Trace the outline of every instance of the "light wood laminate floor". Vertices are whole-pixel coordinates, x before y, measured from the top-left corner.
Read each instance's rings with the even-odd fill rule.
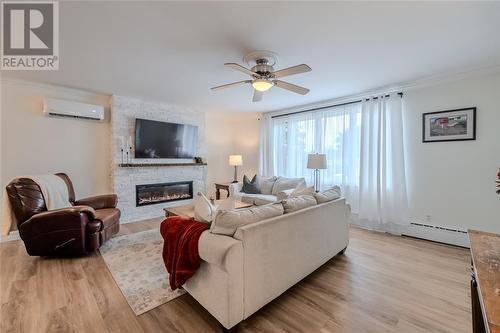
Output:
[[[345,254],[331,260],[240,325],[240,332],[447,332],[453,333],[471,332],[469,277],[469,252],[465,249],[418,240],[351,228],[349,246]],[[0,332],[202,332],[219,332],[219,324],[206,310],[187,294],[139,316],[134,315],[106,267],[99,253],[76,259],[45,259],[27,256],[21,240],[0,244],[0,294],[1,305]],[[144,222],[122,225],[120,235],[158,227],[158,219]]]

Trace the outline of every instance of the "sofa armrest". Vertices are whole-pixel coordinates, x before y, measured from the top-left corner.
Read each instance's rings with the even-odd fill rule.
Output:
[[[74,205],[89,206],[96,210],[108,208],[116,208],[117,203],[118,199],[116,194],[108,194],[104,195],[101,195],[84,198],[76,201]]]
[[[228,330],[244,319],[243,266],[243,247],[242,242],[228,236],[216,235],[207,230],[202,233],[198,243],[199,254],[202,260],[200,267],[196,273],[184,284],[184,288]]]
[[[233,197],[237,197],[240,193],[242,188],[242,184],[238,183],[231,183],[229,186],[229,195]]]
[[[209,263],[217,266],[228,272],[231,267],[231,261],[237,261],[241,262],[243,259],[243,249],[242,242],[231,237],[223,235],[212,234],[210,231],[204,231],[201,236],[198,243],[199,255],[201,259]]]
[[[20,225],[20,232],[23,239],[27,239],[37,237],[42,234],[50,233],[58,230],[85,228],[87,223],[95,218],[95,211],[92,207],[86,206],[75,206],[66,208],[44,212],[34,215],[25,222]]]

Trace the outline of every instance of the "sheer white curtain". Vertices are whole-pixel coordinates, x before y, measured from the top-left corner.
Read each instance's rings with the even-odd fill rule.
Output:
[[[361,104],[357,103],[329,109],[324,112],[321,122],[322,127],[321,134],[320,143],[318,151],[327,155],[327,169],[322,171],[322,182],[323,188],[329,187],[335,185],[341,186],[344,195],[351,205],[352,211],[357,212],[358,208],[359,186],[359,167],[361,124]]]
[[[340,185],[346,198],[351,204],[353,211],[357,211],[358,203],[359,173],[359,148],[361,124],[361,103],[354,103],[347,105],[330,108],[314,112],[307,112],[273,119],[272,123],[273,133],[273,162],[274,174],[287,177],[305,177],[309,185],[314,184],[314,170],[306,169],[308,153],[323,153],[327,155],[327,169],[321,171],[320,186],[324,188],[334,185]]]
[[[305,177],[309,184],[313,178],[312,171],[306,168],[308,158],[308,154],[315,151],[316,141],[316,115],[308,112],[289,118],[286,123],[286,148],[281,158],[284,168],[278,171],[278,174],[286,177]],[[278,149],[278,145],[274,148]],[[278,157],[280,154],[276,154]]]
[[[268,142],[261,146],[261,174],[291,177],[304,177],[311,186],[314,182],[314,172],[306,168],[308,153],[324,153],[327,157],[327,169],[321,171],[320,186],[324,188],[334,185],[340,185],[347,200],[351,205],[353,211],[365,225],[379,226],[386,223],[388,231],[394,231],[389,227],[393,224],[407,223],[407,200],[403,151],[402,98],[396,95],[384,95],[361,102],[309,112],[294,114],[282,117],[267,118],[261,136]]]
[[[358,215],[359,220],[366,220],[374,224],[407,223],[407,198],[404,163],[402,114],[402,99],[398,96],[378,96],[378,98],[362,102],[360,156],[359,208]]]
[[[270,176],[274,175],[274,159],[272,139],[273,137],[273,128],[272,119],[270,115],[263,115],[260,119],[260,138],[259,142],[260,146],[259,157],[259,174],[265,176]]]

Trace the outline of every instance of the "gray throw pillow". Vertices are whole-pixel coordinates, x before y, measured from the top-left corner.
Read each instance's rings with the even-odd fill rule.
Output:
[[[244,175],[243,179],[243,183],[242,192],[249,194],[259,194],[261,193],[258,187],[257,181],[257,177],[255,174],[254,176],[251,181],[250,181],[246,175]]]

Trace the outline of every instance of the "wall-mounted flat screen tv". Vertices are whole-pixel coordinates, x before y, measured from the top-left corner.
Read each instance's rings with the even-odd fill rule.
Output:
[[[135,158],[192,158],[197,156],[198,134],[198,127],[192,125],[180,124],[142,119],[137,118],[135,125]]]

